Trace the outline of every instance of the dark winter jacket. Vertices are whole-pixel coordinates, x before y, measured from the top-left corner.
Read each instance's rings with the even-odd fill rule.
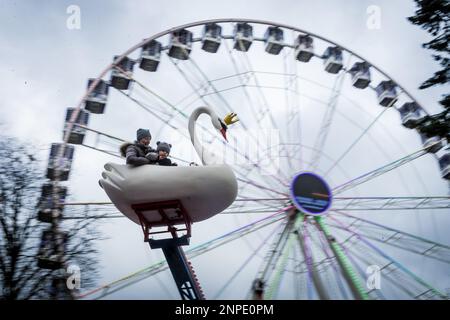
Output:
[[[126,163],[131,165],[138,166],[146,164],[152,164],[156,162],[151,161],[145,157],[150,152],[157,152],[151,148],[137,142],[133,143],[128,142],[121,145],[120,150],[122,156],[126,158]]]
[[[176,163],[172,163],[172,161],[168,158],[163,158],[165,159],[160,159],[156,162],[160,165],[163,166],[177,166],[177,164]]]

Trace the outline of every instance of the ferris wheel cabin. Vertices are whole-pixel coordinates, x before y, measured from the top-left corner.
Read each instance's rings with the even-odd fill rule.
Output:
[[[157,69],[160,62],[162,48],[162,44],[156,40],[152,40],[147,44],[143,46],[141,51],[140,68],[146,71],[155,72]]]
[[[62,143],[52,143],[50,153],[48,164],[46,177],[53,181],[57,180],[62,181],[66,181],[68,180],[72,162],[74,153],[74,146],[70,145],[65,145]],[[62,150],[62,156],[59,158],[59,154]]]
[[[308,35],[300,35],[296,38],[295,43],[295,56],[298,61],[305,62],[309,62],[310,60],[313,56],[314,55],[313,38]]]
[[[103,114],[107,100],[109,89],[109,85],[103,80],[99,78],[99,81],[92,91],[86,99],[85,104],[85,109],[92,113],[97,114]],[[96,79],[91,79],[88,80],[88,89]]]
[[[62,274],[59,274],[54,276],[48,289],[49,291],[50,299],[55,300],[68,300],[73,299],[73,297],[70,289],[68,288],[67,283],[67,276]]]
[[[217,52],[221,43],[221,41],[222,27],[219,25],[215,23],[211,23],[209,24],[205,24],[203,31],[202,40],[202,49],[207,52],[213,53]]]
[[[181,29],[171,33],[169,47],[168,55],[173,58],[180,60],[187,60],[189,57],[191,50],[192,50],[193,34],[192,32],[185,29]]]
[[[249,49],[253,41],[253,28],[250,24],[246,23],[237,23],[234,27],[234,49],[240,51],[247,52]]]
[[[336,46],[337,47],[328,47],[325,51],[322,57],[324,60],[325,70],[330,73],[332,74],[336,74],[342,69],[343,65],[343,60],[342,49]]]
[[[352,78],[352,85],[357,88],[361,89],[365,89],[370,84],[371,80],[370,71],[370,67],[368,63],[366,62],[356,62],[353,66],[349,71],[350,74]]]
[[[398,110],[400,114],[402,123],[403,126],[410,129],[414,129],[417,125],[418,122],[422,119],[421,110],[420,106],[415,102],[407,102],[402,105]]]
[[[284,44],[284,37],[283,30],[278,27],[271,26],[269,27],[268,27],[265,33],[264,37],[265,45],[266,43],[265,51],[269,53],[269,54],[278,55],[283,48]]]
[[[375,89],[378,97],[378,101],[381,106],[388,107],[392,106],[397,100],[397,92],[395,83],[391,80],[386,80],[388,81],[382,81]]]
[[[119,90],[127,90],[129,87],[132,78],[134,65],[135,62],[129,58],[125,56],[121,61],[116,64],[117,67],[114,67],[111,72],[110,85],[115,88]],[[120,57],[118,56],[114,56],[114,62]]]
[[[87,126],[89,118],[89,113],[82,109],[80,109],[69,134],[67,142],[73,144],[82,144],[86,133],[86,129],[82,126]],[[76,109],[72,108],[68,108],[66,113],[65,124],[63,134],[63,138],[68,134],[68,130],[72,116]]]
[[[421,133],[419,133],[422,143],[422,145],[425,150],[430,153],[436,153],[443,147],[442,142],[441,142],[439,137],[433,136],[430,137],[425,134]]]
[[[450,180],[450,152],[447,151],[439,160],[439,165],[441,170],[442,178],[447,179],[445,180]]]
[[[49,223],[53,223],[61,217],[63,208],[62,203],[64,203],[65,199],[67,195],[67,188],[64,186],[56,186],[58,196],[55,199],[54,192],[55,186],[51,183],[46,183],[42,186],[41,195],[37,203],[38,219],[39,221]]]
[[[65,262],[65,254],[68,237],[68,233],[60,231],[55,231],[51,229],[44,230],[41,237],[41,240],[37,256],[39,268],[54,270],[62,268],[62,267]]]

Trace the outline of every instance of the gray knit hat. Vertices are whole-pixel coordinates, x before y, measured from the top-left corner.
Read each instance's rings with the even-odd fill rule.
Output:
[[[164,151],[168,153],[169,155],[172,145],[165,142],[161,142],[159,141],[155,144],[157,144],[157,152],[162,151]]]
[[[137,130],[137,135],[136,133],[137,139],[136,137],[137,141],[139,141],[143,138],[149,137],[151,140],[151,135],[149,130],[147,129],[143,129],[141,128]]]

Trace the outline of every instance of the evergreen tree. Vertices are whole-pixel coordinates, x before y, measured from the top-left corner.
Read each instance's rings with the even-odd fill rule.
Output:
[[[420,26],[433,36],[433,40],[423,44],[424,48],[434,51],[433,58],[438,61],[442,69],[438,71],[431,77],[422,84],[419,88],[424,89],[437,85],[444,85],[450,82],[450,0],[415,0],[418,7],[414,16],[409,17],[408,20],[414,24]],[[440,102],[446,109],[450,109],[450,94],[445,94]]]

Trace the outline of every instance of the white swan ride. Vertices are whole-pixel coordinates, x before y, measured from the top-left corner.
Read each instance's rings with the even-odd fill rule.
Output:
[[[237,181],[233,171],[228,165],[217,163],[217,157],[206,149],[198,140],[195,131],[195,123],[199,116],[205,113],[209,115],[214,128],[221,132],[222,136],[226,139],[226,130],[228,125],[238,121],[236,114],[232,113],[226,116],[222,121],[210,107],[199,107],[193,111],[189,119],[188,127],[192,143],[204,166],[172,166],[144,165],[137,167],[112,163],[105,164],[105,169],[99,182],[117,209],[134,222],[138,224],[142,223],[135,210],[137,206],[155,203],[161,203],[173,201],[180,201],[186,212],[190,223],[201,221],[209,218],[223,211],[234,202],[238,191]],[[180,224],[184,223],[179,217],[178,209],[166,210],[164,220],[158,209],[140,211],[147,224],[154,226],[162,226],[170,224]]]

